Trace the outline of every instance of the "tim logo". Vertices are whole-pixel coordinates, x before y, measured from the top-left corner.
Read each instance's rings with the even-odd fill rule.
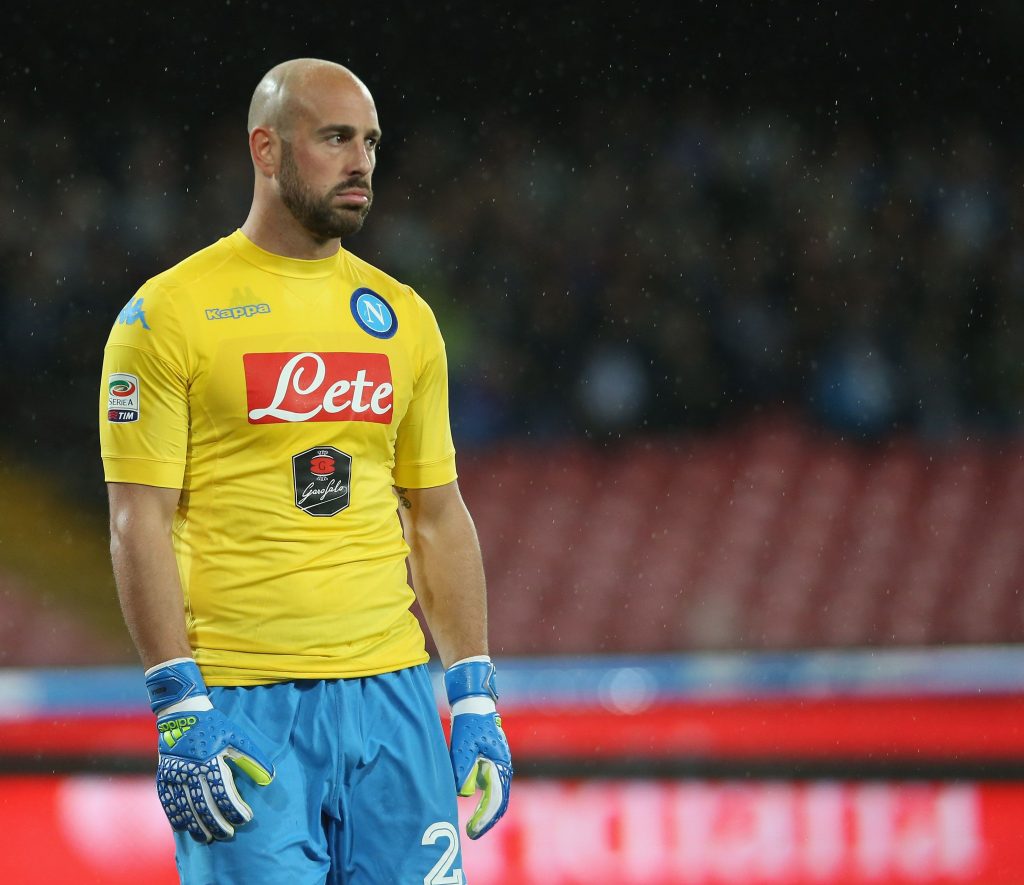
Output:
[[[243,355],[249,424],[349,421],[359,421],[390,424],[393,416],[393,380],[387,355],[378,353],[256,353]]]
[[[139,297],[133,301],[129,301],[118,314],[117,323],[120,324],[131,325],[138,321],[140,322],[145,330],[151,330],[146,320],[143,305],[143,298]]]

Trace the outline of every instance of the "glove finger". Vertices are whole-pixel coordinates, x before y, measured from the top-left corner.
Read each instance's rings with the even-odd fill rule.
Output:
[[[202,826],[188,797],[189,767],[192,763],[183,760],[161,757],[156,778],[158,797],[173,830],[179,832],[188,831],[194,840],[205,844],[212,840],[210,833]]]
[[[457,784],[458,788],[458,795],[461,797],[468,797],[473,795],[476,791],[478,787],[478,776],[480,760],[478,757],[467,771],[461,783]]]
[[[213,837],[198,818],[193,811],[188,819],[187,827],[187,831],[193,840],[200,844],[209,844],[213,841]]]
[[[172,828],[177,832],[182,832],[190,829],[190,824],[194,823],[194,813],[188,801],[184,787],[161,776],[158,772],[157,785],[158,798]]]
[[[226,752],[220,754],[213,760],[208,778],[213,800],[219,810],[230,824],[240,826],[252,820],[253,814],[252,810],[239,793],[232,771],[225,760]]]
[[[272,761],[250,740],[238,740],[238,746],[229,746],[222,754],[244,772],[255,783],[260,786],[266,786],[272,781],[276,773]]]
[[[213,837],[201,821],[190,799],[187,788],[183,786],[174,787],[178,795],[178,804],[183,810],[176,815],[177,823],[175,819],[171,818],[172,827],[178,831],[186,830],[193,840],[201,844],[207,844],[213,841]]]
[[[476,767],[477,775],[476,784],[483,792],[481,799],[466,826],[467,835],[474,840],[480,838],[500,820],[508,806],[512,770],[489,759],[480,758]]]
[[[234,828],[223,816],[217,806],[205,771],[198,772],[190,779],[188,787],[188,800],[197,820],[201,826],[212,839],[223,840],[230,839],[234,834]],[[213,763],[203,766],[208,772]]]

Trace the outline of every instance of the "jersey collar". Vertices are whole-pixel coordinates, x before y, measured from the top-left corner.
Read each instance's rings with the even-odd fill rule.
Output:
[[[329,277],[337,268],[343,253],[342,248],[334,255],[324,259],[308,260],[287,257],[266,251],[255,244],[239,229],[232,233],[227,239],[235,250],[243,259],[265,271],[278,275],[296,278],[316,279]]]

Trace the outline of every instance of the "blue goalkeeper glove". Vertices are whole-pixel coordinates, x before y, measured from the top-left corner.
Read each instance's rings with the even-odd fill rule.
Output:
[[[476,656],[456,662],[445,672],[444,681],[452,716],[450,752],[458,795],[465,797],[471,796],[480,788],[484,793],[466,827],[467,836],[476,840],[489,830],[504,814],[508,806],[511,780],[513,772],[509,747],[496,710],[497,693],[495,681],[495,668],[488,656]]]
[[[157,721],[159,757],[156,781],[158,796],[174,831],[186,831],[199,843],[231,839],[236,828],[252,820],[252,810],[239,794],[226,760],[230,760],[257,784],[265,787],[274,777],[274,765],[248,736],[228,718],[213,708],[198,666],[192,658],[177,658],[146,670],[146,684]]]

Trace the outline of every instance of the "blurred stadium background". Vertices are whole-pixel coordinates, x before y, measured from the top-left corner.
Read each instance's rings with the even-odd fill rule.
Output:
[[[586,5],[492,9],[457,2],[350,9],[224,1],[160,6],[103,2],[64,17],[59,6],[9,10],[0,56],[0,345],[4,414],[0,432],[0,872],[3,882],[174,882],[168,831],[152,792],[153,733],[137,663],[120,620],[110,570],[95,417],[100,354],[113,317],[143,280],[241,223],[251,192],[243,119],[253,84],[280,59],[313,54],[348,63],[374,91],[385,132],[373,216],[349,248],[413,285],[435,306],[448,343],[461,484],[481,533],[491,589],[492,651],[500,661],[505,719],[519,769],[509,818],[464,858],[472,883],[1024,883],[1024,599],[1024,247],[1024,172],[1019,104],[1024,11],[1016,2],[956,3]]]

